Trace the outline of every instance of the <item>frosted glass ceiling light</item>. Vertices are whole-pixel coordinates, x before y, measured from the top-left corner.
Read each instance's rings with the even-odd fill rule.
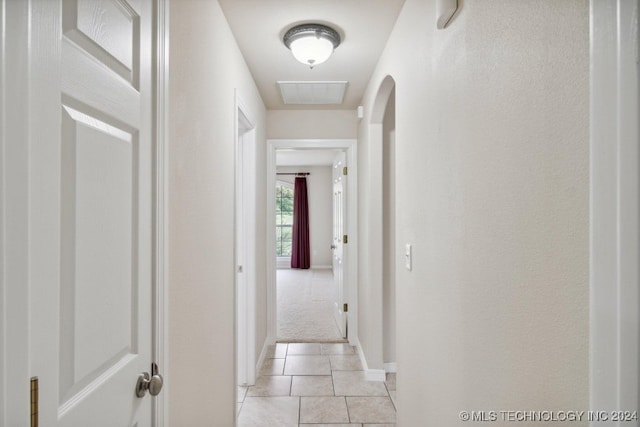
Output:
[[[340,44],[340,37],[338,33],[330,27],[319,24],[303,24],[294,27],[288,30],[283,37],[284,44],[291,50],[293,55],[298,61],[311,67],[311,68],[326,61]]]

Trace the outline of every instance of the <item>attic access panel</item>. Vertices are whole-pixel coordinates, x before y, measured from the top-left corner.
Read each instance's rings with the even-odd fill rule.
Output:
[[[343,103],[345,93],[348,82],[346,81],[277,81],[284,104],[321,105],[338,105]]]

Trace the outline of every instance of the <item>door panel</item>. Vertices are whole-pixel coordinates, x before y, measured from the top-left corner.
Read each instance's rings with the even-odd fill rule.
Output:
[[[64,106],[62,122],[62,168],[63,172],[61,204],[62,208],[61,255],[61,311],[64,323],[61,327],[61,365],[60,380],[61,402],[66,401],[124,357],[137,350],[137,322],[132,315],[137,308],[132,306],[137,294],[137,262],[131,255],[137,252],[137,191],[133,177],[137,169],[137,145],[132,135],[73,109]],[[94,339],[95,335],[102,337],[97,346]]]
[[[99,62],[103,64],[132,84],[133,87],[138,88],[140,59],[139,54],[140,16],[130,3],[120,0],[63,0],[63,32],[66,38],[70,39],[85,52],[91,55]]]
[[[47,91],[32,91],[30,108],[35,134],[47,128],[47,136],[31,140],[30,162],[32,166],[30,196],[33,203],[31,245],[40,249],[31,259],[30,269],[34,275],[47,277],[32,282],[31,321],[34,326],[31,338],[32,375],[40,377],[41,426],[151,426],[151,397],[138,398],[134,393],[138,374],[150,370],[152,337],[152,207],[153,139],[151,62],[152,34],[151,30],[152,2],[142,2],[133,6],[123,0],[32,0],[32,41],[43,50],[48,43],[48,55],[36,48],[31,53],[33,86],[47,82]],[[44,30],[50,22],[62,22],[62,28]],[[58,79],[52,78],[46,70],[56,71]]]

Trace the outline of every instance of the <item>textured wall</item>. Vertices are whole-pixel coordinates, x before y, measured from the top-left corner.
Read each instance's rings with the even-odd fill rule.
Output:
[[[234,187],[234,145],[235,107],[234,88],[238,88],[256,123],[257,137],[256,177],[265,176],[265,108],[217,1],[181,0],[171,2],[170,50],[169,173],[169,323],[169,397],[170,425],[175,426],[233,426],[235,418],[234,301]],[[256,221],[258,235],[265,235],[265,187],[262,179],[257,181]],[[265,264],[258,255],[258,295],[264,297]],[[264,310],[258,312],[258,336],[264,341],[266,320]],[[256,253],[264,254],[264,239],[259,239]]]
[[[461,410],[583,410],[588,408],[588,75],[589,44],[587,0],[465,0],[447,30],[435,30],[434,1],[407,0],[363,99],[367,115],[359,127],[360,238],[360,340],[374,368],[381,354],[380,289],[372,288],[377,242],[369,239],[380,225],[374,215],[380,159],[374,153],[367,123],[379,85],[388,74],[396,81],[397,235],[397,299],[398,425],[466,425],[457,419]],[[405,270],[401,254],[405,243],[413,243],[414,264],[411,272]]]
[[[355,111],[349,110],[269,110],[267,114],[267,137],[271,139],[330,139],[355,138],[357,134],[358,119]]]

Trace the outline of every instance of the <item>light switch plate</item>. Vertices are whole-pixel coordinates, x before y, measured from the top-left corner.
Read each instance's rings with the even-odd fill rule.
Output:
[[[412,269],[412,245],[410,244],[406,244],[405,251],[405,266],[407,270],[411,271]]]

